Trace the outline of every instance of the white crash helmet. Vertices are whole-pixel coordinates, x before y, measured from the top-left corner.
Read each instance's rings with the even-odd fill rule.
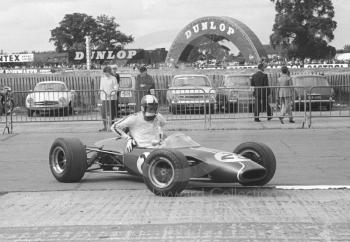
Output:
[[[156,116],[158,112],[158,100],[155,96],[151,95],[145,95],[141,100],[141,110],[143,114],[145,120],[148,121],[153,120]]]

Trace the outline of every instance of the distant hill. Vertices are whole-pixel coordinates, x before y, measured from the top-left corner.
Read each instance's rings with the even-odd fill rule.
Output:
[[[170,47],[177,35],[181,30],[172,29],[170,30],[166,30],[154,32],[149,34],[137,37],[135,37],[135,39],[133,43],[127,45],[126,48],[130,49],[135,48],[139,48],[148,50],[153,49],[160,48],[164,48],[168,51]]]

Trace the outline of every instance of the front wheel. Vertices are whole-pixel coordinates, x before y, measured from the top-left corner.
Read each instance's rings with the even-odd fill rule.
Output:
[[[54,176],[58,181],[67,183],[76,182],[80,181],[84,175],[87,168],[87,157],[84,145],[83,145],[79,139],[73,138],[57,138],[53,143],[50,150],[49,159],[50,170]]]
[[[189,181],[190,177],[190,169],[186,157],[180,152],[172,150],[159,149],[152,152],[147,158],[142,168],[143,175],[144,181],[149,190],[155,194],[161,196],[178,196],[185,188]]]
[[[241,183],[241,185],[248,186],[262,186],[268,183],[273,177],[275,173],[276,167],[276,160],[274,154],[270,148],[266,145],[261,143],[251,142],[247,142],[241,144],[235,148],[234,153],[239,154],[249,159],[262,166],[266,169],[266,174],[261,180],[250,182]]]

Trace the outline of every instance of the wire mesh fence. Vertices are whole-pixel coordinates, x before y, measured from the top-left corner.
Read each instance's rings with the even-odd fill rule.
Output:
[[[0,122],[4,124],[26,122],[52,122],[75,121],[106,121],[110,124],[115,120],[140,111],[140,102],[145,92],[127,89],[122,89],[108,94],[100,90],[70,90],[66,89],[53,91],[13,91],[11,95],[13,106],[10,112],[2,110]],[[240,88],[214,88],[206,90],[200,88],[164,89],[155,89],[155,95],[159,101],[159,111],[168,121],[181,122],[190,127],[189,121],[206,128],[210,128],[211,121],[216,120],[241,119],[252,120],[256,118],[277,118],[281,116],[282,103],[279,94],[279,86],[268,86],[270,87]],[[318,117],[350,117],[350,85],[328,85],[326,86],[299,86],[283,87],[291,90],[290,103],[293,116],[311,120]],[[114,105],[103,105],[103,101],[110,103],[116,102]]]

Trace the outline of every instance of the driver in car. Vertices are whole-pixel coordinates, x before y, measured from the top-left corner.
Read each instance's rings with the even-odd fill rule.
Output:
[[[157,145],[159,145],[163,137],[163,133],[162,128],[165,124],[165,120],[163,116],[158,112],[158,100],[155,96],[151,95],[145,95],[141,100],[141,111],[126,117],[117,121],[111,126],[111,130],[119,135],[123,138],[127,140],[126,148],[127,152],[131,152],[134,146],[145,148],[153,148]]]

